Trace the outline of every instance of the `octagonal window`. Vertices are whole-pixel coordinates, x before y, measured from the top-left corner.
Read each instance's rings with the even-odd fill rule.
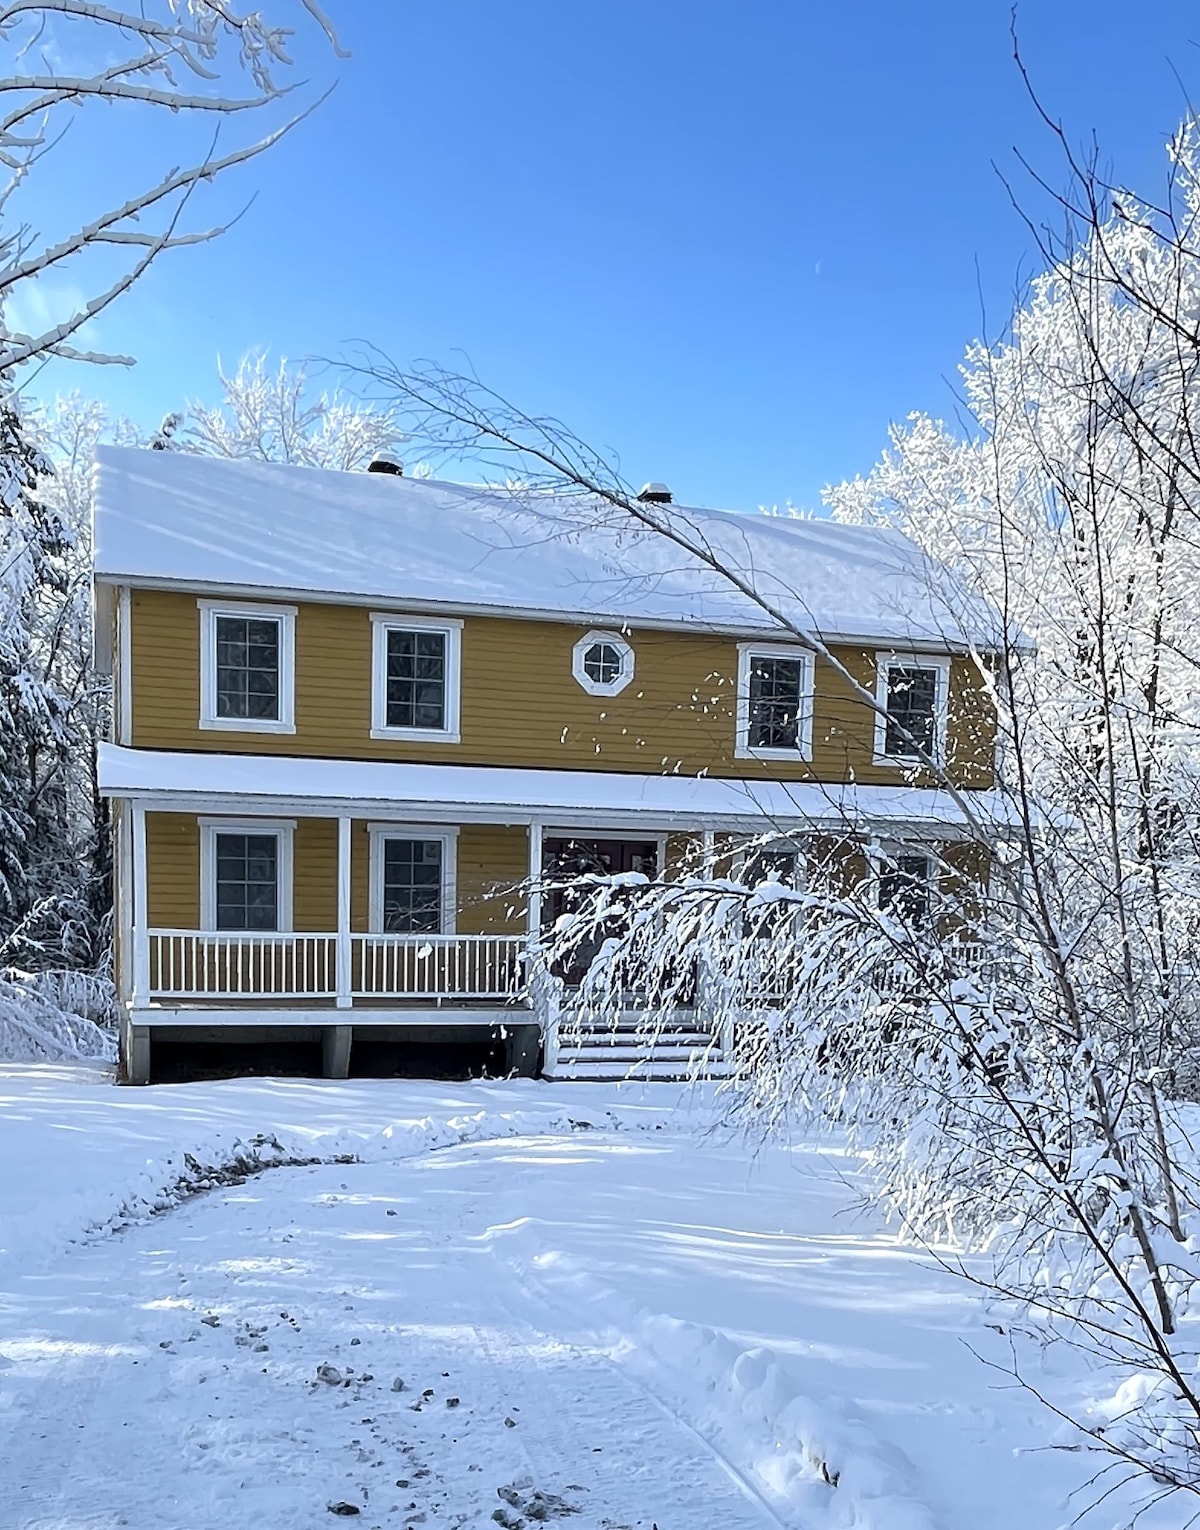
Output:
[[[630,644],[618,633],[593,631],[588,633],[575,644],[573,651],[573,675],[583,689],[593,695],[616,696],[634,679],[634,655]]]

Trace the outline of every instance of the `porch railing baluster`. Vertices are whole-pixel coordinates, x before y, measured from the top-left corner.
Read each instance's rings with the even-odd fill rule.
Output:
[[[337,935],[329,933],[247,932],[152,929],[148,932],[150,995],[156,1000],[219,999],[222,995],[241,998],[298,999],[332,997],[336,991]],[[351,987],[355,996],[403,1000],[503,1000],[520,994],[525,935],[407,935],[383,933],[355,934],[351,938]]]

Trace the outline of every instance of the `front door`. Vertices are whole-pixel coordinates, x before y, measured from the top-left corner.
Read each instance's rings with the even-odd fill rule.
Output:
[[[656,841],[571,837],[546,837],[543,848],[543,873],[547,881],[561,883],[589,875],[606,876],[638,871],[653,879],[658,873],[659,846]],[[594,930],[576,946],[569,961],[555,966],[555,974],[572,987],[580,984],[603,940],[615,932],[618,922],[614,919],[607,928]],[[591,889],[584,887],[577,891],[568,886],[553,887],[543,901],[543,929],[549,929],[565,913],[570,912],[589,896]]]

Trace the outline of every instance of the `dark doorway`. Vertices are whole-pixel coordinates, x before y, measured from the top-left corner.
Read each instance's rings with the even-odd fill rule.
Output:
[[[652,879],[659,874],[659,844],[655,841],[573,837],[545,838],[543,849],[543,874],[550,882],[562,882],[589,876],[608,876],[637,871]],[[570,960],[555,967],[555,974],[569,986],[579,986],[603,940],[614,934],[619,926],[616,915],[603,929],[596,929],[575,948]],[[550,927],[565,913],[570,912],[590,896],[590,889],[562,886],[551,889],[543,903],[543,927]]]

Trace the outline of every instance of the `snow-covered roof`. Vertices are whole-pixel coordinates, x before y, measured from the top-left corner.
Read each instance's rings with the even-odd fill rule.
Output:
[[[517,824],[539,821],[569,828],[628,826],[763,830],[764,824],[966,828],[967,818],[948,792],[932,788],[770,782],[708,777],[384,762],[157,751],[100,743],[98,759],[99,789],[108,796],[149,798],[167,794],[176,808],[196,807],[223,798],[275,810],[283,808],[410,816],[419,821],[464,821]],[[1001,829],[1011,817],[998,792],[964,791],[978,823]]]
[[[99,580],[220,589],[241,588],[395,602],[419,609],[437,606],[648,625],[696,624],[723,631],[768,631],[777,625],[754,601],[669,539],[633,524],[627,512],[578,497],[513,492],[377,473],[340,472],[163,451],[102,447],[97,451],[95,485],[95,570]],[[805,629],[822,635],[906,644],[989,644],[997,631],[993,614],[954,585],[947,573],[898,532],[808,519],[653,505],[652,511],[684,532]]]

